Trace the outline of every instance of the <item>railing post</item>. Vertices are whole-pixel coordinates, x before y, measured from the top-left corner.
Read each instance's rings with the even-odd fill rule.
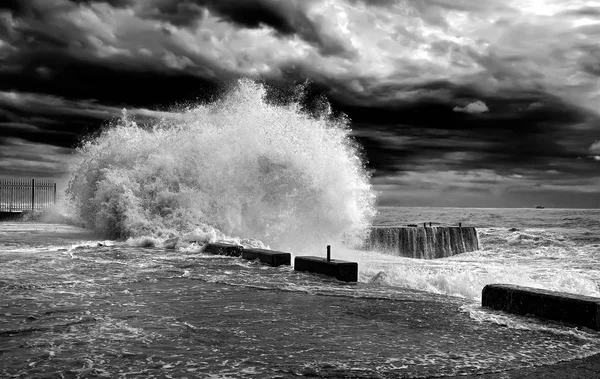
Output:
[[[35,207],[35,179],[32,179],[31,186],[32,186],[31,199],[31,208],[32,212],[34,211]]]

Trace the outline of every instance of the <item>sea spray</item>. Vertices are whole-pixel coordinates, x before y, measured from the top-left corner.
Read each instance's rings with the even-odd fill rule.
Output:
[[[365,237],[375,213],[375,196],[361,158],[351,137],[347,117],[333,117],[329,106],[321,107],[319,115],[304,112],[298,100],[285,105],[269,103],[265,86],[248,80],[241,80],[236,87],[221,100],[170,113],[142,127],[125,115],[99,135],[84,142],[75,154],[77,159],[67,191],[81,218],[92,228],[111,238],[138,238],[146,236],[165,240],[172,237],[199,234],[211,240],[228,238],[256,239],[274,248],[287,249],[297,252],[336,243],[357,244]]]

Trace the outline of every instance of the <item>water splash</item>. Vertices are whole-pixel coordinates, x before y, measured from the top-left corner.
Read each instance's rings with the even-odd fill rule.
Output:
[[[248,80],[241,80],[236,87],[220,101],[172,113],[148,126],[141,127],[124,114],[119,121],[96,137],[85,142],[77,151],[77,161],[67,191],[80,216],[90,227],[112,238],[139,238],[145,236],[161,239],[192,233],[210,235],[212,239],[230,237],[258,239],[275,248],[294,249],[295,252],[342,241],[348,244],[358,244],[365,235],[375,214],[375,196],[355,144],[351,138],[347,117],[333,117],[328,106],[321,107],[321,112],[315,116],[304,112],[298,100],[282,106],[266,101],[266,87]]]

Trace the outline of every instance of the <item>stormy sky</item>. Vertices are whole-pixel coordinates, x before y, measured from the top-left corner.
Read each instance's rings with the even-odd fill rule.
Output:
[[[309,80],[314,92],[327,96],[334,109],[351,117],[354,136],[364,147],[381,205],[499,207],[600,207],[600,2],[577,0],[45,0],[1,0],[0,9],[0,176],[59,178],[67,174],[69,157],[81,136],[96,130],[127,107],[135,114],[149,116],[180,102],[208,100],[237,78],[250,77],[278,86]]]

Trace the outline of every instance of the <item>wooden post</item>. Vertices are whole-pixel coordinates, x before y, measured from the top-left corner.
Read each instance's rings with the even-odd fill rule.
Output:
[[[31,208],[32,212],[34,211],[35,207],[35,179],[32,179],[31,186],[32,186],[31,199]]]
[[[56,183],[54,183],[54,188],[53,201],[53,205],[56,205],[56,201],[57,191]]]
[[[331,249],[330,245],[327,245],[327,261],[330,262],[331,260]]]

